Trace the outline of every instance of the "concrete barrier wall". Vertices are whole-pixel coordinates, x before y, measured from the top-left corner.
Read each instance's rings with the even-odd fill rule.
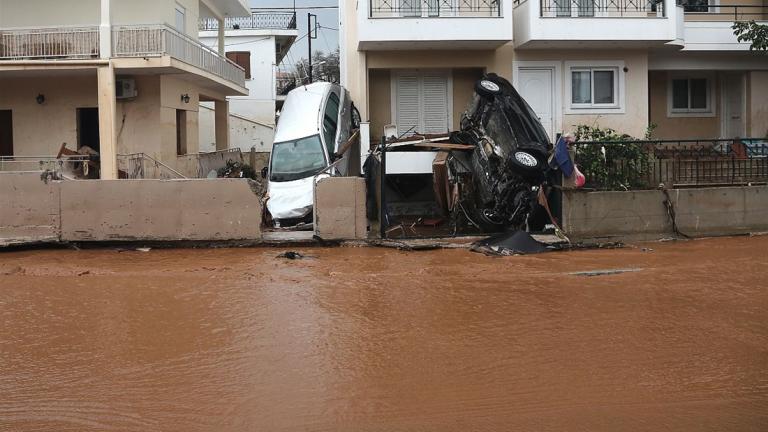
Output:
[[[314,193],[314,223],[315,235],[327,240],[362,239],[367,237],[366,200],[365,179],[358,177],[331,177],[319,180],[316,185]]]
[[[127,180],[104,181],[100,180],[56,181],[42,182],[39,173],[3,173],[0,177],[0,246],[45,241],[129,241],[134,240],[157,241],[187,240],[210,241],[241,240],[261,240],[261,200],[254,191],[253,182],[243,179]]]
[[[673,235],[671,220],[663,203],[666,198],[662,191],[648,190],[649,191],[603,192],[563,191],[563,228],[573,239],[611,237],[636,238],[656,238]],[[768,186],[681,189],[670,190],[669,194],[675,210],[678,229],[683,233],[690,236],[724,235],[768,231]]]
[[[203,240],[208,241],[254,239],[260,239],[261,210],[260,199],[253,193],[247,180],[237,179],[188,179],[184,180],[126,180],[61,182],[61,236],[64,241],[137,240]]]
[[[50,241],[58,239],[60,232],[60,222],[59,211],[60,193],[59,182],[52,181],[46,182],[42,181],[39,172],[22,173],[18,172],[0,172],[0,246],[12,244]]]

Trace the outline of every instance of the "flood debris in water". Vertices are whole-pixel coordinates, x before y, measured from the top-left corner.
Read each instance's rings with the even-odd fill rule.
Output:
[[[638,272],[644,270],[641,268],[629,268],[625,269],[613,269],[597,270],[576,272],[568,273],[571,275],[592,277],[597,276],[612,275],[624,273],[634,272]]]
[[[504,256],[541,253],[552,249],[552,247],[535,239],[528,233],[524,231],[514,230],[516,231],[507,232],[490,237],[473,243],[470,250],[488,255],[495,255]]]
[[[295,260],[307,258],[317,258],[314,256],[304,255],[299,252],[293,251],[287,251],[277,255],[277,258],[283,258],[293,260]]]

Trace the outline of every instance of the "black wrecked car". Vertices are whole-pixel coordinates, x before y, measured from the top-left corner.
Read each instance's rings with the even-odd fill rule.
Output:
[[[537,205],[537,196],[539,189],[546,181],[549,170],[547,160],[551,147],[547,134],[535,113],[507,80],[494,74],[488,74],[475,83],[475,93],[468,109],[462,117],[460,131],[453,133],[452,142],[471,144],[476,147],[460,166],[472,176],[462,194],[462,207],[470,220],[485,231],[496,232],[509,228],[522,228]]]

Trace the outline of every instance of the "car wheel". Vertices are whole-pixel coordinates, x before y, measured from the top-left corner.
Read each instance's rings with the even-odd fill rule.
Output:
[[[501,93],[501,86],[497,83],[492,80],[484,78],[476,82],[475,87],[475,91],[480,95],[484,97],[493,97]]]
[[[514,166],[522,170],[527,172],[534,171],[540,169],[541,163],[538,158],[534,155],[528,152],[524,151],[516,151],[512,156],[511,160]]]

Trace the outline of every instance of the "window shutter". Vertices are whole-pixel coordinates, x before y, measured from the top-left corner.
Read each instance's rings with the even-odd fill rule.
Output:
[[[424,74],[423,79],[422,91],[423,99],[423,131],[420,132],[431,134],[444,133],[449,131],[448,118],[448,110],[447,79],[445,75],[429,74]]]
[[[415,74],[401,74],[397,76],[396,87],[396,123],[399,137],[409,131],[409,135],[415,132],[423,132],[419,130],[419,120],[420,116],[419,107],[420,94],[419,87],[419,77]]]
[[[251,79],[251,70],[250,57],[251,53],[248,51],[234,51],[232,52],[226,52],[226,57],[231,61],[237,64],[245,70],[245,79]]]

